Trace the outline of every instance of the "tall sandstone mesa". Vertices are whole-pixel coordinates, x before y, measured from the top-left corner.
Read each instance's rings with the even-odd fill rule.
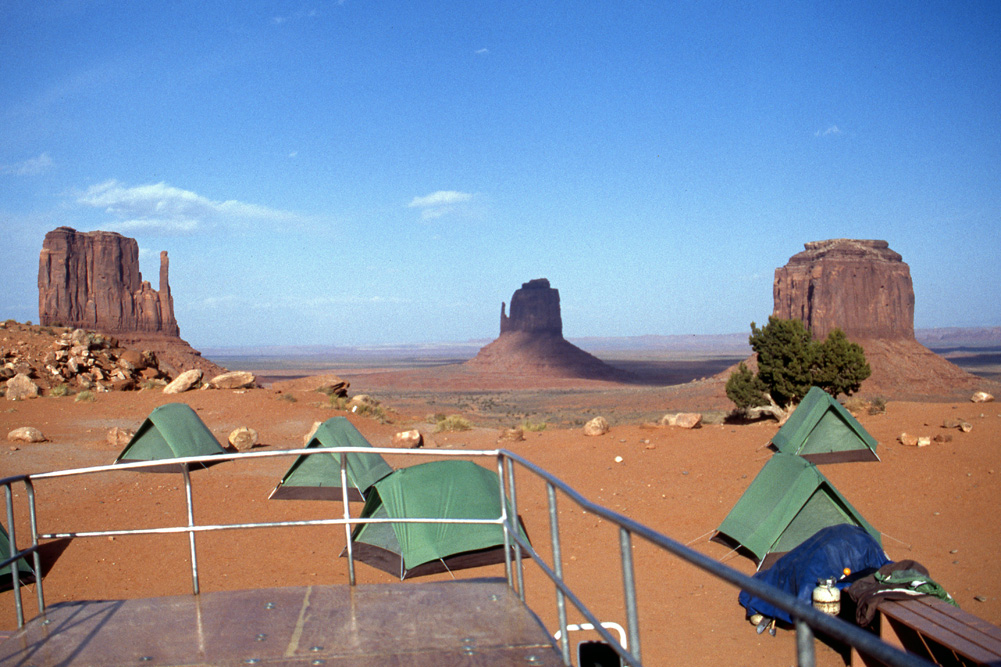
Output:
[[[868,240],[833,239],[806,243],[804,251],[793,256],[785,266],[776,269],[773,287],[774,315],[781,319],[800,319],[816,338],[823,339],[834,328],[841,328],[850,339],[914,340],[914,295],[909,267],[898,253],[890,250],[885,240]]]
[[[172,375],[194,367],[214,376],[225,370],[207,359],[180,338],[169,283],[169,263],[166,251],[160,252],[159,291],[143,280],[139,269],[137,241],[114,232],[102,231],[80,232],[64,225],[46,234],[40,255],[38,281],[40,322],[44,325],[57,325],[92,330],[114,335],[124,346],[155,352],[162,368]]]
[[[159,290],[153,289],[149,282],[143,281],[139,269],[137,241],[114,232],[98,231],[82,233],[64,225],[46,234],[40,256],[38,283],[40,320],[43,325],[57,324],[118,334],[151,333],[179,337],[179,328],[175,319],[168,278],[169,262],[166,251],[160,253]]]
[[[776,269],[773,288],[774,304],[773,315],[783,319],[800,319],[816,339],[824,339],[833,328],[840,328],[850,340],[862,345],[873,374],[863,383],[861,391],[868,394],[918,400],[930,396],[955,396],[987,385],[983,379],[966,372],[917,342],[914,335],[914,312],[915,298],[909,267],[883,240],[833,239],[806,243],[804,251],[793,256],[785,266]]]
[[[501,305],[500,337],[481,349],[476,357],[465,363],[481,371],[544,377],[619,380],[626,379],[628,374],[612,367],[563,339],[559,291],[551,287],[548,279],[542,278],[524,283],[512,296],[509,316],[505,311],[505,303]]]

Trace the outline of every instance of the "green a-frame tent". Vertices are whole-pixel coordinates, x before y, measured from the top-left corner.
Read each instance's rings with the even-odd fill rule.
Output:
[[[822,528],[842,524],[856,525],[867,531],[878,543],[882,544],[880,535],[819,470],[815,465],[796,455],[776,453],[767,462],[719,526],[714,540],[746,549],[759,562],[759,568],[766,567],[777,558],[796,547]]]
[[[168,403],[154,409],[136,432],[128,444],[115,460],[115,464],[139,461],[156,461],[182,457],[216,455],[225,453],[219,442],[190,406],[183,403]],[[179,470],[179,466],[155,466],[144,470],[159,472],[171,472]]]
[[[341,453],[304,455],[298,456],[268,498],[273,499],[324,500],[342,500],[342,492],[340,471],[341,463]],[[373,453],[347,453],[346,458],[346,474],[348,485],[348,500],[363,501],[369,488],[376,482],[394,471],[380,454]],[[305,448],[371,447],[371,445],[346,417],[340,416],[329,419],[319,426]]]
[[[877,442],[849,412],[828,393],[817,387],[812,387],[783,426],[778,430],[771,442],[778,451],[788,454],[796,454],[816,464],[856,461],[879,461],[876,451]]]
[[[502,526],[485,524],[409,523],[374,523],[360,525],[351,533],[354,558],[404,579],[411,577],[504,562],[504,532]],[[372,486],[360,518],[498,519],[501,515],[500,485],[497,473],[468,461],[444,459],[397,470]],[[521,523],[516,521],[521,536],[528,540]]]
[[[0,562],[7,561],[10,557],[10,543],[9,536],[4,526],[0,523]],[[35,574],[32,568],[24,557],[17,559],[18,575],[20,582],[29,581],[34,578]],[[12,574],[12,564],[7,564],[0,568],[0,591],[6,590],[13,587]]]

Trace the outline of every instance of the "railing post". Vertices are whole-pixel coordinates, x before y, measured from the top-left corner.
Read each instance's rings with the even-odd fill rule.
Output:
[[[620,527],[620,546],[623,574],[623,579],[628,631],[629,650],[637,664],[641,664],[641,656],[635,581],[631,542],[631,534],[624,527]]]
[[[520,523],[518,509],[514,469],[514,462],[509,458],[505,456],[505,461],[507,469],[508,483],[508,488],[510,493],[511,499],[513,518],[513,524],[516,531],[520,530]],[[514,543],[518,591],[521,601],[525,603],[524,574],[523,559],[521,545],[516,539]]]
[[[815,657],[814,634],[812,628],[802,619],[796,618],[795,621],[797,654],[798,667],[815,667]]]
[[[194,527],[193,503],[191,482],[188,463],[182,463],[182,472],[185,488],[187,511],[187,521],[189,529]],[[199,585],[195,531],[188,530],[191,558],[192,577],[193,589],[193,594],[199,595]]]
[[[513,584],[512,560],[511,555],[511,528],[514,524],[507,512],[508,507],[506,486],[505,481],[505,471],[504,458],[499,452],[496,461],[499,486],[501,519],[503,519],[502,529],[504,554],[505,576],[510,588]]]
[[[4,489],[8,527],[9,547],[9,554],[5,554],[5,558],[8,557],[12,558],[18,553],[16,545],[16,535],[14,521],[12,489],[9,484],[4,484]],[[20,576],[18,563],[19,559],[15,559],[10,563],[11,573],[15,604],[16,616],[18,628],[24,627],[24,615],[23,611],[19,580]]]
[[[547,493],[550,518],[551,538],[553,552],[554,572],[558,581],[563,583],[563,573],[555,487],[551,482],[547,481]],[[561,635],[560,640],[562,656],[565,665],[571,665],[568,637],[567,616],[565,596],[561,588],[557,585],[557,603],[559,622]]]
[[[345,520],[350,520],[350,514],[346,468],[347,464],[347,455],[342,452],[338,455],[340,466],[340,477],[342,494],[343,516]],[[356,586],[356,581],[353,554],[352,532],[350,523],[345,523],[346,550],[348,563],[349,577],[349,586]]]
[[[37,516],[34,487],[31,478],[27,476],[24,480],[29,507],[29,512],[32,546],[35,549],[33,553],[33,559],[38,610],[38,615],[45,614],[45,607],[43,591],[43,584],[41,556],[38,550],[38,539]]]

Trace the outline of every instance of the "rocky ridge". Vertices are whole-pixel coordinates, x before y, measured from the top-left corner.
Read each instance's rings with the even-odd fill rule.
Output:
[[[73,393],[85,390],[102,391],[137,389],[141,387],[163,386],[170,376],[161,368],[156,354],[147,350],[141,351],[121,346],[114,337],[85,330],[35,326],[8,321],[0,324],[0,388],[9,399],[54,393]]]

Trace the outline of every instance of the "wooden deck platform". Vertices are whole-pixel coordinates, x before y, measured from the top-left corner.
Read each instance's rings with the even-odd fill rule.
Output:
[[[147,599],[62,603],[54,606],[0,643],[0,664],[44,667],[50,665],[129,665],[133,667],[164,665],[282,665],[373,666],[507,665],[556,667],[563,664],[545,628],[502,579],[479,579],[440,583],[278,588]]]

